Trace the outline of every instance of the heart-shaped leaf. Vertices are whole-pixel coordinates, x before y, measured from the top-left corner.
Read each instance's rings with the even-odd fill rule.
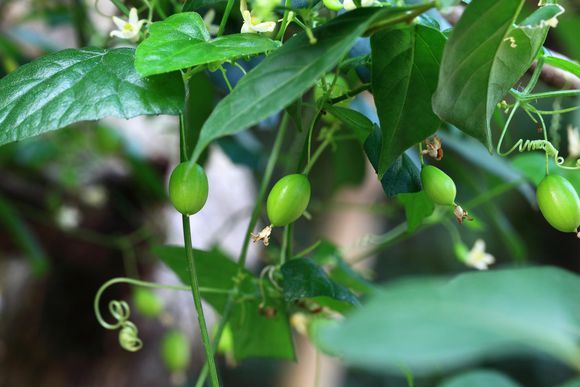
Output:
[[[523,4],[523,0],[477,0],[469,5],[451,34],[445,48],[441,65],[437,90],[433,98],[433,109],[440,118],[456,126],[461,130],[481,141],[491,152],[493,148],[490,127],[490,119],[498,103],[529,67],[543,43],[550,24],[549,20],[554,18],[555,7],[561,11],[559,6],[550,6],[549,12],[542,8],[525,20],[518,26],[513,26]]]
[[[58,129],[79,121],[88,120],[95,120],[108,116],[114,116],[128,119],[139,115],[178,114],[182,111],[184,96],[181,78],[177,73],[156,77],[146,80],[141,79],[134,67],[134,50],[126,48],[108,50],[90,49],[69,49],[47,55],[18,69],[0,80],[0,145],[34,136],[49,131]]]
[[[440,124],[440,120],[432,111],[431,104],[432,96],[437,86],[439,66],[445,43],[445,36],[435,29],[418,24],[378,32],[371,37],[372,57],[372,90],[382,130],[382,142],[378,168],[379,179],[383,176],[389,166],[408,148],[418,143],[434,133]]]
[[[203,20],[200,15],[194,12],[187,12],[173,15],[166,19],[152,24],[150,28],[150,36],[137,47],[135,64],[137,71],[143,76],[169,72],[209,63],[230,61],[241,57],[259,54],[278,48],[280,43],[263,36],[255,34],[232,34],[211,39]]]

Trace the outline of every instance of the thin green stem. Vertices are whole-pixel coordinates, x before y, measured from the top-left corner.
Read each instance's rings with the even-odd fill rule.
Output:
[[[374,255],[390,245],[408,238],[411,234],[407,232],[407,223],[403,222],[390,230],[385,234],[375,239],[375,245],[368,250],[353,258],[349,260],[349,263],[355,264],[364,260]]]
[[[129,10],[123,3],[121,0],[111,0],[114,5],[124,14],[127,16],[129,16],[130,11]]]
[[[290,0],[286,0],[285,3],[285,9],[281,26],[277,34],[276,39],[277,40],[282,41],[287,27],[288,21],[288,17],[290,10],[292,1]]]
[[[289,115],[285,113],[280,124],[272,149],[272,151],[268,160],[256,199],[255,204],[246,232],[238,260],[239,274],[244,270],[250,241],[251,233],[255,228],[262,210],[262,204],[265,198],[266,192],[272,176],[274,168],[278,159],[285,134],[289,121]],[[226,326],[229,320],[234,304],[234,297],[239,289],[239,284],[236,284],[234,290],[228,298],[214,339],[214,347],[217,347]],[[208,364],[206,361],[199,376],[195,386],[200,387],[204,385],[208,372]]]
[[[225,69],[220,65],[219,69],[226,84],[229,91],[230,92],[233,90],[232,86],[227,76],[227,73]]]
[[[315,152],[309,160],[308,164],[307,164],[302,173],[307,176],[316,162],[322,154],[326,148],[331,142],[331,141],[330,137],[325,139],[321,145],[317,148]]]
[[[224,13],[222,17],[217,35],[217,36],[221,36],[224,32],[235,1],[233,0],[228,0]]]
[[[371,87],[370,83],[367,83],[362,85],[357,88],[352,90],[345,94],[329,100],[330,105],[331,104],[335,104],[341,102],[357,95],[365,91],[370,90],[370,86]]]
[[[191,289],[198,318],[199,328],[200,328],[203,345],[205,350],[206,360],[208,364],[211,382],[213,387],[220,387],[212,346],[208,332],[204,314],[196,269],[194,260],[189,216],[183,214],[182,219],[186,255],[189,271],[189,275],[191,283]]]
[[[280,266],[284,265],[288,259],[287,252],[288,254],[288,246],[290,242],[290,239],[291,229],[290,225],[286,225],[284,228],[282,244],[281,248],[280,261]]]
[[[564,90],[545,92],[537,93],[526,95],[520,93],[512,90],[511,94],[515,96],[520,102],[535,100],[540,99],[562,97],[569,97],[576,96],[580,95],[580,89],[574,89],[572,90]]]

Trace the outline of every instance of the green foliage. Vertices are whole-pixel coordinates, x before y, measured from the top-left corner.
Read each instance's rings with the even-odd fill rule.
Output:
[[[276,315],[272,317],[263,316],[260,312],[260,293],[257,279],[248,270],[242,270],[240,275],[238,267],[233,261],[218,250],[204,251],[194,249],[194,257],[201,288],[208,287],[227,291],[233,288],[235,281],[241,280],[240,292],[248,297],[235,301],[230,321],[234,342],[234,356],[238,361],[250,357],[269,357],[287,359],[294,359],[294,349],[288,319],[284,305],[280,299],[268,298],[268,305],[276,310]],[[153,253],[160,257],[163,262],[176,273],[183,284],[189,284],[189,275],[183,247],[163,246],[153,248]],[[202,296],[218,313],[222,313],[226,305],[228,295],[224,293],[202,292]],[[271,285],[264,285],[270,290]]]
[[[165,73],[201,65],[224,62],[273,50],[280,46],[279,42],[275,41],[263,36],[254,34],[234,34],[211,39],[203,20],[200,15],[194,12],[176,14],[163,21],[153,23],[150,28],[150,36],[139,45],[136,51],[135,67],[142,76]]]
[[[411,193],[421,191],[421,183],[419,171],[417,165],[411,160],[407,154],[404,153],[396,159],[381,178],[381,184],[387,197],[393,197],[400,193]],[[375,125],[374,129],[365,142],[365,151],[370,162],[376,171],[378,171],[378,164],[382,141],[382,136],[381,129]]]
[[[574,298],[569,296],[580,292],[580,277],[557,268],[544,267],[464,274],[451,280],[421,278],[396,282],[373,294],[364,307],[353,312],[343,322],[320,324],[313,332],[315,343],[324,351],[340,356],[350,363],[369,369],[388,369],[396,372],[402,366],[421,374],[439,371],[488,356],[495,356],[532,351],[541,351],[559,359],[576,368],[580,367],[580,351],[576,345],[578,333],[573,327],[579,323],[580,317]]]
[[[380,179],[389,167],[405,150],[433,134],[441,123],[431,109],[431,98],[437,86],[439,66],[446,38],[437,30],[418,24],[377,32],[371,37],[372,57],[372,90],[380,121],[382,133],[382,142],[378,168],[378,174]]]
[[[493,147],[490,126],[490,120],[497,104],[530,66],[544,40],[549,27],[539,22],[544,19],[536,15],[532,15],[518,26],[513,25],[523,4],[523,0],[480,0],[470,4],[453,30],[445,47],[442,61],[438,87],[433,98],[433,109],[440,118],[456,126],[461,130],[481,141],[491,151]]]
[[[370,27],[380,23],[388,25],[404,19],[408,13],[396,7],[390,7],[379,10],[372,8],[359,9],[341,15],[313,31],[317,44],[312,44],[304,31],[289,39],[280,49],[275,51],[239,82],[235,89],[218,104],[204,125],[192,158],[196,160],[208,144],[217,138],[235,133],[257,123],[284,108],[297,99],[344,56],[359,37]]]
[[[141,115],[178,114],[182,111],[184,93],[180,78],[177,74],[153,77],[146,81],[140,78],[134,68],[134,50],[123,48],[110,50],[92,49],[69,49],[45,56],[29,64],[23,66],[0,80],[0,145],[10,142],[20,140],[60,128],[79,121],[100,119],[109,116],[121,117],[126,119]]]
[[[359,305],[358,299],[348,289],[337,283],[331,280],[324,270],[310,259],[298,258],[289,261],[280,267],[283,278],[284,299],[288,302],[297,301],[305,298],[322,297],[327,297],[348,303],[352,305]]]
[[[423,221],[432,214],[435,208],[433,203],[423,191],[415,193],[406,193],[398,195],[399,201],[403,204],[407,221],[407,229],[410,234],[423,224]]]

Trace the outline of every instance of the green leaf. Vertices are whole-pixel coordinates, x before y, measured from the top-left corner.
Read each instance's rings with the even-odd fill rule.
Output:
[[[361,293],[365,293],[369,292],[373,289],[373,285],[352,268],[345,260],[337,246],[328,241],[322,240],[310,254],[312,260],[321,266],[323,266],[328,270],[330,278],[337,283],[355,291]]]
[[[451,34],[444,51],[437,90],[433,98],[433,109],[440,118],[456,126],[461,130],[482,142],[491,152],[493,148],[490,127],[490,120],[496,105],[525,72],[529,67],[543,43],[548,29],[546,24],[539,25],[530,24],[542,19],[533,15],[524,21],[520,27],[513,26],[524,0],[478,0],[469,5]]]
[[[326,111],[334,116],[338,119],[345,125],[353,131],[360,143],[364,145],[365,141],[372,131],[373,129],[373,123],[363,114],[355,110],[343,107],[331,105],[324,106]]]
[[[405,153],[396,159],[383,176],[381,180],[381,184],[385,193],[389,198],[401,193],[411,193],[421,191],[421,185],[420,174],[417,166]],[[375,170],[377,170],[382,133],[379,127],[375,125],[374,129],[367,139],[364,147],[368,158]]]
[[[10,142],[20,140],[52,130],[61,128],[78,121],[95,120],[108,116],[122,117],[127,119],[140,115],[177,114],[181,113],[184,97],[182,83],[179,74],[168,75],[142,80],[134,69],[134,50],[126,48],[108,50],[94,49],[69,49],[45,56],[18,69],[0,80],[0,145]]]
[[[371,37],[372,61],[372,90],[382,130],[382,143],[378,171],[379,177],[382,177],[388,167],[407,149],[435,133],[440,124],[440,120],[432,111],[432,96],[437,86],[439,66],[446,39],[440,31],[418,24],[378,32]]]
[[[357,38],[369,28],[381,28],[410,17],[409,7],[403,9],[395,7],[386,8],[363,8],[348,12],[312,31],[318,42],[312,44],[304,32],[299,33],[291,38],[279,49],[275,51],[245,76],[241,80],[230,94],[221,101],[203,126],[200,139],[191,159],[196,160],[204,149],[214,139],[235,133],[249,127],[283,109],[298,98],[341,59],[345,56]],[[421,9],[432,5],[420,5]]]
[[[135,68],[143,76],[164,73],[215,62],[220,63],[237,59],[243,56],[254,55],[273,50],[279,47],[280,43],[263,36],[255,34],[232,34],[211,39],[203,20],[200,15],[194,12],[174,14],[167,19],[152,24],[150,28],[150,36],[139,45],[136,52]]]
[[[407,231],[411,233],[415,231],[418,227],[422,225],[424,220],[432,214],[435,208],[432,201],[427,197],[423,191],[413,193],[407,193],[398,195],[399,201],[403,204],[405,211],[407,222]]]
[[[227,0],[186,0],[181,11],[185,12],[194,11],[201,8],[213,8],[219,5],[227,3]]]
[[[580,322],[580,312],[577,306],[577,295],[580,291],[580,276],[557,268],[539,267],[463,274],[451,280],[421,278],[398,281],[373,294],[364,306],[355,310],[341,323],[314,325],[313,336],[318,347],[327,352],[338,355],[350,363],[373,370],[397,371],[402,364],[415,374],[439,372],[487,357],[539,351],[546,353],[576,368],[580,368],[580,349],[577,345],[579,333],[576,328]]]
[[[306,298],[320,297],[323,296],[348,303],[352,305],[358,305],[359,302],[355,295],[346,288],[331,280],[323,269],[310,259],[298,258],[286,262],[281,268],[283,279],[284,299],[288,302],[296,301]]]
[[[448,378],[438,385],[438,387],[491,387],[489,386],[498,387],[519,387],[520,385],[505,375],[496,371],[486,370],[473,370],[475,371],[470,371]]]
[[[576,76],[576,77],[580,77],[580,64],[574,61],[561,58],[553,56],[548,55],[544,57],[544,63],[559,68],[568,72]]]
[[[269,297],[266,304],[277,311],[276,315],[268,318],[261,313],[259,308],[261,301],[258,280],[248,271],[244,269],[238,277],[238,265],[217,249],[208,252],[194,249],[194,257],[199,280],[201,287],[229,290],[233,288],[235,283],[233,278],[241,278],[240,292],[248,299],[244,301],[236,300],[232,312],[229,323],[234,335],[234,354],[237,360],[253,357],[268,357],[286,359],[294,359],[294,351],[292,337],[285,306],[280,299]],[[184,248],[175,246],[157,246],[152,250],[168,267],[172,269],[184,284],[190,284]],[[202,297],[221,314],[227,301],[227,294],[206,293],[202,292]],[[268,293],[273,290],[268,283],[265,287]]]

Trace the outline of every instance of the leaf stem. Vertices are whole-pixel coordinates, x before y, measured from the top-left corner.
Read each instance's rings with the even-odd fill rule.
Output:
[[[349,92],[337,97],[333,98],[328,101],[331,104],[335,104],[341,102],[357,95],[365,91],[370,90],[371,86],[371,84],[369,83],[365,83],[357,88],[350,91]]]
[[[200,328],[202,340],[205,351],[206,359],[209,369],[210,377],[213,387],[220,387],[212,346],[208,332],[202,305],[197,274],[194,260],[191,236],[191,230],[189,216],[183,214],[182,219],[186,256],[187,259],[191,284],[191,289],[198,318],[199,328]]]
[[[278,159],[285,134],[289,121],[289,115],[285,113],[280,124],[269,159],[268,160],[256,199],[255,205],[248,225],[240,254],[238,260],[239,274],[245,268],[245,264],[250,241],[251,234],[256,225],[262,209],[262,204],[275,166]],[[226,326],[229,320],[234,304],[234,298],[238,291],[240,284],[236,283],[235,287],[228,298],[222,314],[222,318],[218,326],[218,329],[214,338],[214,347],[217,347]],[[208,362],[206,362],[199,376],[195,386],[202,387],[207,377],[208,369]]]
[[[290,0],[286,0],[285,3],[285,10],[283,15],[283,19],[281,25],[281,26],[277,34],[275,39],[281,41],[283,40],[285,32],[287,28],[288,22],[288,17],[290,10],[292,1]]]
[[[232,10],[235,1],[233,0],[228,0],[224,13],[222,17],[217,35],[218,36],[219,36],[223,35],[228,20]]]

